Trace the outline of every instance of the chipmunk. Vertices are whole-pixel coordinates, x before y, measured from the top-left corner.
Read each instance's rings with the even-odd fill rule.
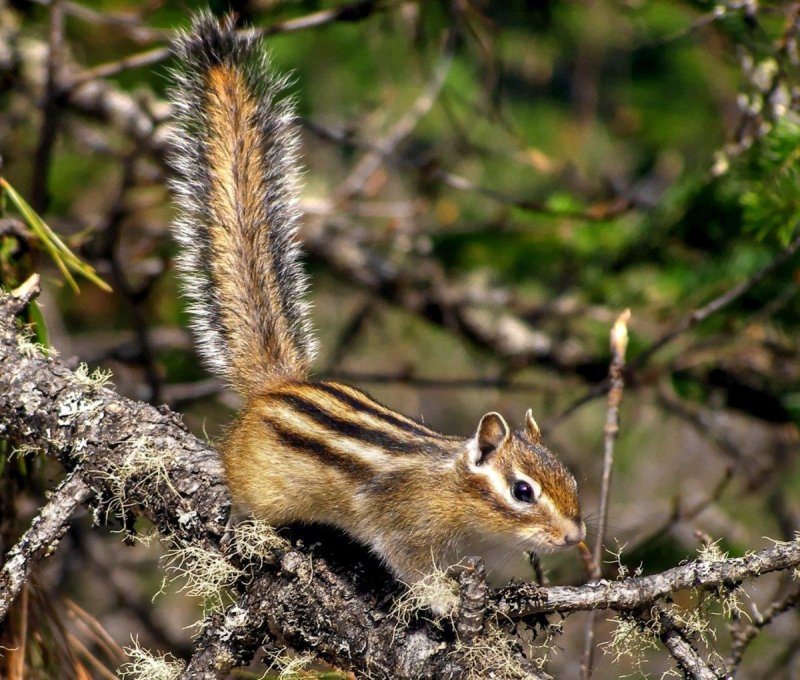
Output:
[[[411,585],[437,569],[455,565],[466,556],[482,556],[490,585],[503,585],[513,578],[532,579],[531,554],[571,547],[585,538],[574,476],[545,446],[530,410],[521,429],[513,431],[501,415],[493,411],[481,417],[473,437],[447,436],[385,406],[352,386],[308,378],[316,347],[305,299],[307,283],[295,237],[299,221],[297,139],[292,101],[281,97],[286,81],[275,74],[255,38],[236,34],[231,18],[220,23],[208,13],[201,13],[173,44],[178,63],[172,95],[176,127],[171,164],[177,174],[171,184],[180,210],[172,229],[182,249],[178,262],[200,352],[209,367],[244,396],[245,404],[221,445],[228,485],[234,501],[274,527],[297,522],[334,525],[370,548],[399,580]]]

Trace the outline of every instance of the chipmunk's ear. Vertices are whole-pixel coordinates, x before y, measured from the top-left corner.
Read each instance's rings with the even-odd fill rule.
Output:
[[[540,429],[534,417],[531,409],[528,409],[525,415],[525,424],[526,430],[530,437],[535,441],[541,441],[541,434]]]
[[[504,418],[498,413],[490,412],[483,416],[477,429],[471,452],[474,464],[482,465],[490,461],[497,451],[507,440],[510,434],[510,430]]]

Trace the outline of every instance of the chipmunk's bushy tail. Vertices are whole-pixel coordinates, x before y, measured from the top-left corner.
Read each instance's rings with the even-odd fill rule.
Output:
[[[276,76],[256,38],[237,35],[231,18],[219,21],[206,11],[196,17],[189,32],[178,35],[173,48],[178,61],[172,94],[176,127],[171,164],[177,175],[171,183],[180,210],[172,228],[182,250],[178,261],[200,351],[210,368],[246,396],[254,395],[277,382],[305,379],[316,348],[304,298],[307,286],[295,238],[299,214],[297,202],[297,135],[292,123],[294,111],[291,101],[281,97],[286,79]]]

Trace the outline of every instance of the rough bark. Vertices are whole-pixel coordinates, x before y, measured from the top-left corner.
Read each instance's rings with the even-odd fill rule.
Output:
[[[91,497],[91,490],[77,470],[67,477],[54,493],[50,501],[33,521],[32,525],[5,557],[0,576],[0,622],[4,619],[8,609],[19,593],[36,564],[54,551],[67,529],[73,513],[77,507]]]

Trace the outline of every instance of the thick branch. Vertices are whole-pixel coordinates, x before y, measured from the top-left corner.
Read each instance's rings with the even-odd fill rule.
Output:
[[[446,639],[429,634],[425,628],[406,630],[369,600],[359,595],[350,579],[332,570],[323,562],[296,551],[289,551],[281,559],[277,576],[263,575],[248,584],[243,596],[223,613],[214,616],[198,642],[201,652],[194,657],[182,676],[187,679],[212,678],[238,664],[248,661],[266,635],[295,649],[308,648],[312,639],[314,652],[335,665],[362,669],[368,677],[415,678],[462,678],[483,671],[468,660],[469,643],[486,644],[480,637],[483,613],[470,612],[471,617],[463,622],[469,628],[459,647],[448,643]],[[482,562],[471,563],[468,588],[461,600],[485,602],[480,592],[485,588]],[[519,677],[539,678],[531,669]],[[525,659],[519,658],[520,672],[526,666]]]
[[[223,531],[229,503],[218,458],[210,447],[188,433],[177,416],[121,397],[112,391],[79,379],[58,361],[44,355],[19,337],[13,321],[20,306],[19,299],[0,293],[0,436],[18,445],[26,445],[58,459],[69,471],[83,462],[84,478],[100,500],[108,502],[113,499],[131,509],[138,508],[155,522],[164,533],[174,533],[186,539],[214,542]],[[137,460],[145,462],[151,459],[155,464],[150,470],[144,465],[123,478],[120,473]],[[161,465],[167,474],[158,476],[152,470]]]

